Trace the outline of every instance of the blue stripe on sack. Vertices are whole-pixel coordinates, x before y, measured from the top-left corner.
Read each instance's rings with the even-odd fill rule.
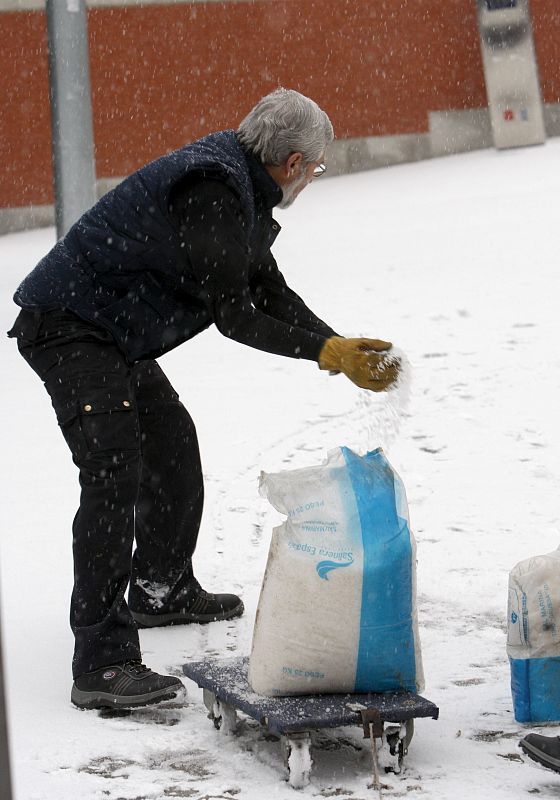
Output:
[[[515,719],[519,722],[533,722],[560,721],[560,657],[551,657],[547,658],[510,659],[511,685]]]
[[[511,690],[513,702],[515,719],[519,722],[527,722],[531,720],[528,673],[528,660],[524,659],[510,659]]]
[[[416,669],[412,620],[412,551],[407,521],[398,517],[396,510],[393,471],[381,450],[374,450],[362,458],[343,446],[342,450],[355,496],[360,519],[364,556],[360,633],[355,688],[356,692],[406,690],[416,692]]]

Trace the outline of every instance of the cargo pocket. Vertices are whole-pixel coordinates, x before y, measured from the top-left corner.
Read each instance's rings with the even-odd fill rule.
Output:
[[[136,450],[139,445],[138,421],[135,403],[132,397],[118,390],[96,389],[89,392],[85,391],[80,395],[77,405],[77,410],[81,431],[87,448],[90,453],[109,451],[118,452]]]
[[[74,457],[78,461],[92,455],[111,452],[115,454],[137,450],[139,445],[138,419],[134,399],[127,385],[127,380],[108,381],[102,386],[89,387],[85,385],[70,387],[65,383],[62,390],[60,385],[47,385],[62,433]]]

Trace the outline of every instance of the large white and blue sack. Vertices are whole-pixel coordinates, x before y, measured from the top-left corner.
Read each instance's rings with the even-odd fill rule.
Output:
[[[509,576],[507,651],[510,660],[511,686],[515,719],[519,722],[535,722],[560,721],[560,549],[551,553],[526,559],[515,566]]]
[[[416,609],[416,547],[410,528],[404,486],[380,448],[361,456],[344,447],[330,451],[326,462],[319,466],[261,475],[260,491],[287,519],[274,530],[256,618],[248,678],[254,691],[266,695],[288,695],[343,692],[421,690],[423,678]]]

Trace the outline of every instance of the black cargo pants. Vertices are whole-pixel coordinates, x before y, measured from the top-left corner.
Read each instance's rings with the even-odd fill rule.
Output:
[[[203,505],[203,482],[195,425],[160,367],[153,359],[128,364],[109,333],[65,312],[34,313],[22,311],[9,335],[17,337],[20,353],[44,382],[50,397],[61,429],[78,469],[81,488],[80,505],[73,524],[74,584],[71,602],[70,621],[75,638],[73,677],[106,665],[140,657],[139,635],[125,598],[126,588],[130,581],[129,603],[134,611],[162,614],[193,579],[191,561],[196,543]]]

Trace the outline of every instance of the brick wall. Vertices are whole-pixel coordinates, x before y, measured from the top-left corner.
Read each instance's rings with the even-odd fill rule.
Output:
[[[226,2],[180,2],[170,5],[91,7],[88,12],[97,178],[122,177],[148,160],[215,129],[234,126],[260,96],[280,85],[297,89],[317,100],[330,115],[339,139],[426,132],[429,111],[482,108],[487,105],[477,31],[475,0],[230,0]],[[28,11],[0,11],[0,160],[0,208],[53,203],[52,186],[45,12],[41,9]],[[531,0],[535,39],[544,102],[557,103],[560,99],[560,13],[557,0]]]

